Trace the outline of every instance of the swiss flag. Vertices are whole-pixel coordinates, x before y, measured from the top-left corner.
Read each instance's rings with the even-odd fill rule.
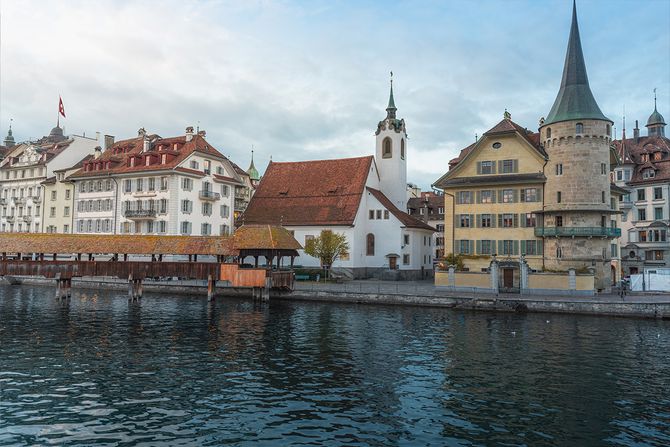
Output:
[[[63,116],[64,117],[66,117],[66,114],[65,114],[63,102],[61,97],[59,95],[59,114]]]

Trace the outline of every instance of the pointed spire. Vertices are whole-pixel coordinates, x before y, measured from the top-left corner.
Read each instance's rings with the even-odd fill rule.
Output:
[[[653,91],[654,93],[654,110],[648,119],[646,127],[664,127],[666,124],[662,115],[658,112],[657,107],[657,102],[656,87]]]
[[[13,119],[10,119],[10,123],[7,136],[4,140],[3,144],[7,147],[11,147],[15,145],[15,140],[13,136],[12,127],[12,125]]]
[[[253,147],[252,145],[251,156],[251,162],[249,167],[246,171],[252,181],[256,181],[260,180],[260,176],[256,168],[255,168],[253,156],[254,152]]]
[[[590,89],[581,43],[576,12],[576,4],[573,0],[573,7],[572,20],[560,89],[553,105],[545,121],[544,125],[562,121],[584,119],[593,119],[611,121],[603,115]]]
[[[393,73],[391,70],[390,75],[390,93],[388,105],[386,110],[387,112],[387,118],[391,119],[395,119],[396,117],[396,113],[397,109],[394,102],[393,89]]]

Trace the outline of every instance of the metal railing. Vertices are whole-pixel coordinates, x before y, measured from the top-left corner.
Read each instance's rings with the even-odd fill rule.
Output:
[[[123,211],[123,216],[130,219],[137,218],[155,218],[157,213],[156,209],[127,209]]]
[[[200,199],[205,200],[219,200],[221,196],[220,197],[220,193],[209,190],[200,190],[199,195]]]
[[[535,236],[544,237],[552,237],[556,236],[571,237],[606,237],[613,238],[621,236],[621,228],[603,227],[570,227],[562,226],[560,227],[535,227]]]

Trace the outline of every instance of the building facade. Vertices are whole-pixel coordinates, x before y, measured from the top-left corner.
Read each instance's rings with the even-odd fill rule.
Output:
[[[194,134],[193,127],[188,127],[184,136],[167,138],[149,134],[141,128],[136,138],[115,142],[98,157],[84,162],[82,168],[70,176],[75,185],[75,211],[74,226],[77,233],[185,235],[221,235],[230,234],[234,228],[235,189],[244,186],[244,182],[230,161],[206,141],[204,130]]]
[[[12,147],[0,164],[0,232],[43,232],[44,206],[43,182],[53,176],[55,172],[73,165],[92,152],[98,143],[97,139],[74,135],[68,137],[64,136],[61,127],[54,127],[49,136],[33,142],[22,143]]]
[[[647,136],[641,136],[637,121],[632,138],[628,139],[623,135],[621,140],[614,141],[614,145],[620,161],[612,173],[614,183],[628,191],[622,202],[622,212],[621,221],[622,233],[620,253],[624,275],[636,274],[651,270],[670,268],[670,139],[664,136],[666,124],[662,115],[658,112],[655,104],[654,110],[647,122]]]
[[[444,197],[442,191],[435,191],[423,192],[419,190],[416,194],[409,198],[407,206],[407,211],[409,215],[425,222],[436,230],[432,237],[433,257],[433,262],[435,263],[444,257],[445,253],[444,236],[445,238],[444,227],[444,221],[445,217],[444,206]]]

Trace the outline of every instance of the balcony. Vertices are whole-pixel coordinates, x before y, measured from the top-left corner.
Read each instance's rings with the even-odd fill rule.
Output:
[[[249,192],[247,188],[236,188],[235,193],[235,198],[240,199],[247,199],[249,196]]]
[[[31,216],[27,215],[22,217],[23,221],[29,223],[33,221],[33,218]]]
[[[238,211],[241,212],[245,211],[248,205],[248,202],[242,200],[236,199],[235,202],[234,207],[234,211]]]
[[[33,203],[36,203],[40,202],[41,198],[41,196],[37,195],[33,196],[31,196],[31,201],[32,199]]]
[[[14,223],[15,221],[15,216],[6,216],[6,219],[8,223]]]
[[[535,236],[544,237],[600,237],[615,238],[621,236],[621,228],[601,227],[535,227]]]
[[[24,197],[14,197],[13,199],[15,204],[18,205],[25,205],[26,203],[26,198]]]
[[[214,201],[219,200],[221,196],[220,195],[219,193],[208,190],[201,190],[199,193],[199,198],[202,200],[210,200]]]
[[[155,218],[158,212],[154,209],[127,209],[123,211],[124,218],[133,219],[146,219]]]

